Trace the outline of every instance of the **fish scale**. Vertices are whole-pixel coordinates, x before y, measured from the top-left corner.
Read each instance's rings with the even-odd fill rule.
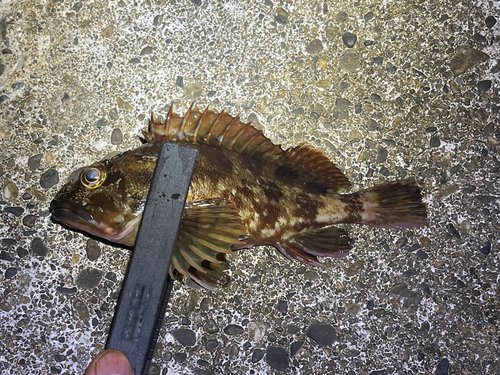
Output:
[[[172,105],[163,124],[153,115],[147,132],[143,133],[145,145],[93,164],[82,170],[78,179],[68,182],[58,193],[51,204],[52,217],[69,227],[85,231],[95,236],[127,246],[133,246],[148,192],[160,144],[164,141],[182,143],[199,151],[172,259],[171,274],[190,278],[208,289],[223,287],[229,283],[227,255],[242,249],[262,245],[272,245],[288,258],[319,267],[325,266],[318,258],[325,257],[339,258],[347,255],[352,246],[346,231],[333,225],[341,223],[365,224],[385,228],[417,228],[427,224],[426,208],[421,199],[420,188],[414,180],[392,181],[350,194],[340,194],[350,187],[350,181],[325,155],[305,143],[285,151],[279,145],[275,145],[259,130],[224,111],[217,113],[209,106],[202,112],[193,104],[184,116],[179,116]],[[97,175],[102,180],[94,181]]]

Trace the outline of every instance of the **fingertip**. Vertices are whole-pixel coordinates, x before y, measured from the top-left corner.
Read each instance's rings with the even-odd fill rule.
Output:
[[[89,365],[84,375],[134,375],[130,362],[125,354],[118,350],[114,349],[108,349],[98,354],[92,361]]]

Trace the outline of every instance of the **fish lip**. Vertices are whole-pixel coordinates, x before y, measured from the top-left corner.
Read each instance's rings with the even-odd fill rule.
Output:
[[[104,223],[101,223],[95,220],[93,216],[84,210],[79,210],[76,212],[72,209],[66,207],[61,201],[54,199],[51,203],[49,208],[52,218],[66,226],[77,230],[81,230],[95,236],[114,242],[121,243],[123,239],[131,233],[136,225],[140,222],[142,215],[139,215],[126,223],[118,229],[109,226]]]

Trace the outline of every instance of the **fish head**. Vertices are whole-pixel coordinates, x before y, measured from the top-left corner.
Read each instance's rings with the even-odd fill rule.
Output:
[[[74,172],[52,201],[50,207],[52,218],[66,226],[89,233],[94,236],[131,247],[134,243],[144,208],[157,159],[158,147],[151,144],[144,144],[138,148],[130,150],[80,169]]]

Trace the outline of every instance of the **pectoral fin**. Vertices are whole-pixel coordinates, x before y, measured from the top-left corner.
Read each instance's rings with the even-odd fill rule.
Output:
[[[232,254],[231,246],[243,244],[237,239],[246,233],[238,212],[233,203],[219,199],[212,199],[203,201],[191,202],[186,205],[175,245],[170,272],[173,277],[174,273],[190,278],[207,289],[216,289],[224,287],[229,281],[229,276],[223,272],[228,266],[225,254]]]

